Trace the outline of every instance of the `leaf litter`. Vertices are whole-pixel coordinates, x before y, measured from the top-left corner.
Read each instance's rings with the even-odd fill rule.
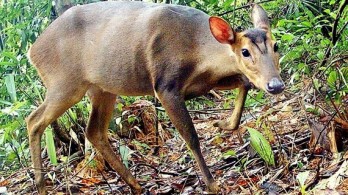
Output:
[[[309,148],[313,126],[324,126],[328,120],[329,115],[319,117],[304,110],[312,105],[308,102],[304,105],[303,96],[291,94],[286,94],[278,97],[268,104],[244,110],[241,126],[237,131],[221,130],[213,125],[216,121],[227,117],[232,111],[224,111],[217,114],[206,112],[190,112],[200,139],[201,149],[210,170],[221,187],[221,194],[299,194],[303,193],[314,194],[348,194],[348,153],[331,154],[327,147],[321,146],[322,150]],[[129,151],[125,158],[132,173],[146,191],[145,194],[209,194],[205,185],[198,167],[195,162],[192,155],[169,121],[159,121],[159,136],[152,132],[145,133],[144,126],[131,126],[137,133],[133,133],[136,139],[120,137],[110,132],[109,139],[115,152],[122,146],[127,147]],[[83,155],[79,154],[77,160],[62,162],[55,167],[49,163],[47,157],[44,158],[44,165],[47,175],[46,183],[48,192],[52,194],[80,193],[93,194],[130,194],[130,189],[106,163],[102,162],[96,163],[91,166],[83,166]],[[6,187],[9,193],[18,194],[35,194],[34,176],[31,168],[24,168],[6,177],[0,177],[0,187]],[[275,166],[269,166],[250,145],[250,138],[246,128],[252,128],[261,132],[271,145],[275,159]],[[150,122],[147,126],[155,123],[149,114],[145,114]],[[215,100],[217,105],[223,104],[223,99]],[[348,150],[345,141],[344,146],[340,151]],[[95,153],[93,159],[99,159]],[[342,136],[347,137],[345,131]],[[82,169],[94,170],[87,171]]]

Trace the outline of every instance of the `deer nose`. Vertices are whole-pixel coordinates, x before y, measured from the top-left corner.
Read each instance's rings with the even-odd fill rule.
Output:
[[[278,94],[282,92],[284,90],[285,86],[282,80],[279,79],[275,77],[273,78],[267,83],[266,88],[267,92],[271,93],[272,94]]]

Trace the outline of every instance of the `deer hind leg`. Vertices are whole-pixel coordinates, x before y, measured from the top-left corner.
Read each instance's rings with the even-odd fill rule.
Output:
[[[48,88],[47,94],[45,99],[43,103],[34,111],[28,116],[26,120],[27,124],[27,128],[29,137],[29,143],[31,155],[34,171],[35,176],[35,180],[39,194],[46,194],[44,179],[44,174],[42,171],[41,144],[41,137],[45,129],[49,124],[55,120],[61,115],[68,109],[82,99],[82,98],[86,91],[81,86],[77,89],[71,89],[67,90],[66,87],[58,88]]]
[[[131,188],[132,192],[136,194],[141,194],[142,190],[141,186],[138,183],[127,168],[122,163],[119,156],[114,153],[110,145],[108,140],[107,131],[109,124],[110,119],[111,119],[115,101],[116,99],[116,95],[106,92],[104,92],[100,89],[93,88],[88,91],[88,96],[90,97],[92,105],[92,109],[87,128],[87,132],[86,135],[88,139],[97,150],[101,153],[103,157],[109,164],[120,176]]]

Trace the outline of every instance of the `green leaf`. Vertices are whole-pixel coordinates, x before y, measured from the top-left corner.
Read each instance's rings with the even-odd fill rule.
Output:
[[[1,63],[0,61],[0,65],[3,66],[14,66],[15,64],[16,63],[6,61],[2,61]]]
[[[316,55],[320,61],[321,60],[324,59],[324,55],[325,55],[323,51],[318,51],[316,54]]]
[[[128,158],[130,154],[130,150],[128,149],[129,148],[123,145],[120,145],[119,150],[123,164],[128,168],[129,167],[129,163]]]
[[[210,4],[213,4],[211,5],[216,4],[217,4],[218,0],[209,0]]]
[[[296,177],[296,178],[298,181],[300,185],[300,188],[301,194],[306,194],[305,188],[306,189],[305,181],[306,181],[308,177],[310,172],[308,171],[306,171],[304,172],[297,173],[299,174]]]
[[[129,124],[133,124],[137,119],[138,118],[134,115],[129,115],[127,119],[127,120]]]
[[[281,40],[287,42],[291,42],[293,40],[294,36],[293,34],[287,33],[288,34],[284,34],[281,38]]]
[[[304,21],[300,23],[302,24],[302,25],[306,27],[312,27],[312,24],[308,21]]]
[[[229,7],[232,3],[233,2],[236,0],[227,0],[223,3],[223,7],[226,9],[229,8]]]
[[[48,156],[49,156],[50,161],[53,165],[57,165],[56,149],[55,148],[53,136],[52,129],[50,128],[48,128],[45,133],[46,143]]]
[[[236,156],[236,151],[232,150],[228,150],[228,151],[222,154],[223,158],[226,158],[224,159],[231,157]]]
[[[331,41],[328,39],[324,39],[320,40],[320,45],[324,47],[325,47],[331,44]]]
[[[118,103],[117,106],[117,110],[120,112],[122,112],[122,108],[125,106],[121,103]]]
[[[151,148],[148,144],[139,142],[140,141],[134,140],[133,139],[132,144],[134,144],[147,149],[151,149]]]
[[[12,104],[12,103],[4,100],[0,100],[0,104],[3,104],[11,106]]]
[[[15,55],[11,52],[2,52],[1,54],[4,56],[9,58],[13,60],[14,62],[18,63],[18,61]]]
[[[16,90],[15,86],[14,75],[12,74],[10,74],[5,77],[5,82],[8,94],[10,95],[12,102],[16,102],[17,100]]]
[[[252,147],[260,156],[267,164],[273,166],[275,165],[274,156],[273,152],[269,143],[261,133],[255,129],[247,127],[248,131],[250,135],[250,142]]]
[[[327,77],[327,82],[330,87],[334,89],[336,85],[336,82],[338,78],[336,77],[338,76],[336,71],[331,71],[329,74],[328,79]]]
[[[314,77],[313,82],[315,89],[319,89],[321,85],[319,82],[319,81],[316,77],[315,79]]]
[[[14,135],[16,130],[20,128],[20,123],[17,123],[19,122],[15,120],[11,122],[9,122],[6,124],[1,126],[1,129],[0,129],[3,133],[3,142],[12,142],[13,139],[14,141],[13,135]],[[2,142],[1,144],[3,144]]]

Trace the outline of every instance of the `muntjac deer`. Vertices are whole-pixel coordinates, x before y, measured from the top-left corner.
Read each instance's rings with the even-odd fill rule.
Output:
[[[208,168],[201,153],[199,140],[190,116],[185,105],[185,100],[202,95],[213,89],[240,89],[231,118],[218,124],[221,128],[237,129],[250,83],[274,95],[283,91],[284,85],[279,75],[279,57],[277,44],[271,37],[271,30],[266,12],[257,3],[252,6],[252,21],[255,28],[240,32],[235,32],[226,21],[218,17],[212,17],[199,10],[184,6],[138,2],[101,2],[71,8],[53,22],[42,34],[32,46],[29,53],[30,60],[36,67],[47,89],[45,100],[27,119],[30,148],[37,187],[40,194],[46,194],[40,152],[40,139],[47,126],[80,100],[87,93],[91,101],[92,109],[85,135],[110,165],[130,187],[133,193],[138,194],[142,192],[141,186],[121,162],[119,156],[114,153],[108,142],[107,131],[114,105],[116,95],[154,95],[159,99],[173,123],[191,150],[198,164],[208,189],[218,193],[219,188]]]

